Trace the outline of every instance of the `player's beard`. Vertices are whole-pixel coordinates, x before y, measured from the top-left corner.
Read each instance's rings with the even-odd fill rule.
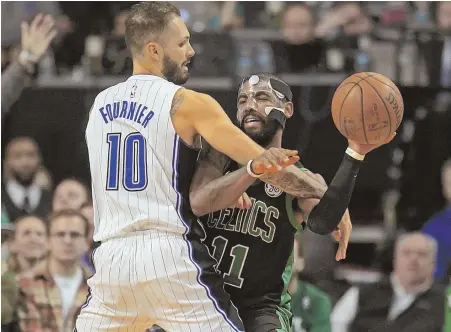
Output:
[[[262,130],[258,132],[250,132],[246,131],[243,121],[239,126],[240,128],[249,137],[258,144],[263,147],[268,146],[272,141],[274,137],[280,126],[279,122],[274,119],[268,118],[265,124],[263,121],[263,126]]]
[[[14,180],[18,183],[24,187],[29,187],[33,182],[37,171],[34,171],[27,174],[22,174],[18,172],[12,171],[10,173]]]
[[[165,56],[163,62],[164,69],[163,70],[163,74],[166,78],[169,81],[175,84],[180,85],[186,83],[189,77],[188,71],[185,75],[184,74],[180,65],[179,65],[171,59],[166,55]]]

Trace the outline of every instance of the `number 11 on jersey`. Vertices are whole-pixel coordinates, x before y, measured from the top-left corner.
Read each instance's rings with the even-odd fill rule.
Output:
[[[107,134],[108,152],[107,178],[106,181],[106,190],[119,190],[120,175],[122,178],[122,186],[128,191],[142,191],[147,187],[148,179],[147,167],[146,142],[145,137],[138,132],[134,132],[126,136],[122,147],[121,133],[111,133]],[[121,161],[123,163],[122,174],[120,174],[120,165]]]
[[[224,273],[224,283],[237,288],[241,288],[244,280],[241,276],[248,253],[249,247],[240,245],[234,245],[230,250],[230,254],[233,258],[228,272]],[[213,256],[218,262],[218,266],[220,265],[224,255],[227,246],[228,240],[221,236],[216,236],[212,242],[212,246],[214,247]]]

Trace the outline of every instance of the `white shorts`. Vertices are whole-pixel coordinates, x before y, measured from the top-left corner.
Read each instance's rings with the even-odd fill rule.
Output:
[[[87,281],[90,289],[86,304],[82,308],[76,323],[76,332],[97,331],[132,331],[143,332],[156,324],[168,332],[242,331],[242,324],[235,307],[231,304],[229,296],[224,290],[222,278],[213,268],[215,262],[208,253],[206,247],[199,243],[189,243],[180,236],[148,231],[141,234],[119,239],[113,239],[101,244],[94,254],[95,275]]]

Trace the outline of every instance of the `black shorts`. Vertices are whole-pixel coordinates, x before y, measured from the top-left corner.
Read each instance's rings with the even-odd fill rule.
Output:
[[[292,318],[291,312],[285,308],[280,307],[276,309],[272,309],[253,311],[240,311],[240,315],[244,325],[245,332],[292,332],[291,326]]]

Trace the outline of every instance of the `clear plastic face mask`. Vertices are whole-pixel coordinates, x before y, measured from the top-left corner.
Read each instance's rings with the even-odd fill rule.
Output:
[[[265,91],[275,95],[278,99],[282,100],[286,97],[283,94],[273,88],[271,85],[270,79],[266,78],[261,78],[257,75],[253,75],[246,81],[243,81],[238,92],[238,97],[242,93],[244,93],[244,86],[247,81],[248,83],[249,87],[247,93],[245,93],[249,98],[253,98],[256,104],[258,102],[255,98],[258,92]],[[285,115],[284,110],[281,108],[274,106],[265,107],[265,112],[267,116],[274,110],[277,110],[281,112]],[[240,124],[242,120],[239,118],[238,120]]]

